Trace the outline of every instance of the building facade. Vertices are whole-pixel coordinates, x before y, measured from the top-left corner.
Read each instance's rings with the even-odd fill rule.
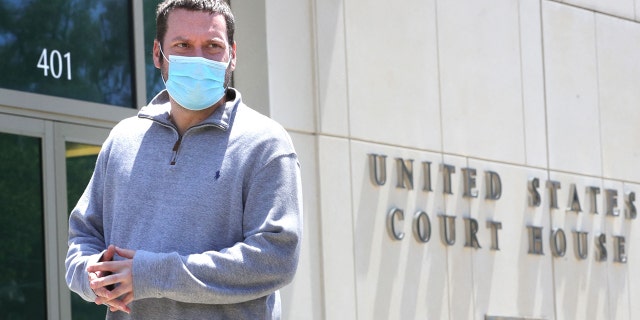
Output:
[[[260,1],[232,0],[237,26],[238,62],[233,81],[248,105],[278,121],[290,132],[301,160],[305,200],[303,249],[297,278],[282,291],[284,319],[634,319],[640,317],[640,281],[640,258],[636,195],[640,190],[640,61],[640,0],[574,0],[420,1],[304,0]],[[163,86],[148,57],[154,31],[153,8],[158,1],[0,1],[0,137],[3,148],[0,265],[0,310],[10,310],[9,316],[60,319],[89,317],[105,310],[76,300],[66,287],[63,276],[68,212],[89,178],[98,148],[115,122],[133,114]],[[38,20],[40,28],[24,28]]]

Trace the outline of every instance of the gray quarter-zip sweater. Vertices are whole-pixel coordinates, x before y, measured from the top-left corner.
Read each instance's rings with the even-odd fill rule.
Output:
[[[239,91],[229,88],[226,103],[218,108],[207,120],[191,128],[181,137],[169,119],[170,106],[167,92],[163,91],[134,117],[124,120],[115,126],[101,149],[92,178],[69,218],[69,248],[66,260],[66,281],[72,290],[88,301],[94,301],[96,297],[88,284],[87,263],[96,262],[109,244],[136,251],[133,264],[134,301],[130,304],[131,314],[107,312],[107,319],[271,319],[281,317],[278,289],[292,281],[297,265],[302,231],[302,194],[298,159],[288,134],[279,124],[243,105]]]

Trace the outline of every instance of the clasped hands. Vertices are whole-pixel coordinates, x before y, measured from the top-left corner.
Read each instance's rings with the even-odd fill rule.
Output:
[[[112,312],[122,311],[130,314],[130,309],[127,305],[132,302],[134,298],[133,293],[133,285],[132,268],[135,251],[126,249],[119,248],[111,244],[105,252],[99,262],[88,265],[87,270],[89,276],[90,286],[97,296],[95,303],[99,305],[106,304]],[[121,260],[112,260],[116,254],[125,259]]]

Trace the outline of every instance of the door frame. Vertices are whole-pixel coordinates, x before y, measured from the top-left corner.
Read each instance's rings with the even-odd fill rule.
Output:
[[[51,261],[57,261],[58,279],[56,286],[58,289],[57,294],[59,298],[57,302],[60,307],[60,319],[71,319],[71,293],[66,284],[65,271],[65,261],[68,245],[68,214],[75,204],[67,204],[67,181],[66,158],[66,142],[70,142],[101,146],[109,133],[108,129],[82,125],[56,122],[53,125],[55,170],[55,178],[54,196],[56,200],[55,211],[57,212],[55,221],[57,233],[57,241],[56,251],[52,250],[51,255],[55,254],[57,259]]]

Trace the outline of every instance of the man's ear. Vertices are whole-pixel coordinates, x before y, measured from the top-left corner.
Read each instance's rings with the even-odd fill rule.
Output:
[[[154,40],[153,51],[153,58],[154,66],[160,70],[163,62],[162,59],[163,59],[160,51],[160,44],[158,40],[156,39]]]
[[[231,56],[230,69],[231,71],[235,70],[236,62],[236,42],[234,41],[231,47]]]

